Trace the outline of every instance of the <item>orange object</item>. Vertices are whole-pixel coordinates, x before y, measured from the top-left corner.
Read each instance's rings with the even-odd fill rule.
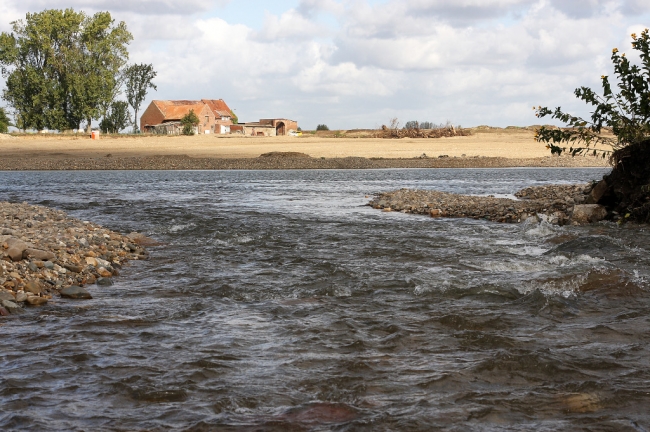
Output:
[[[99,139],[99,131],[92,131],[91,134],[91,139],[95,140]]]

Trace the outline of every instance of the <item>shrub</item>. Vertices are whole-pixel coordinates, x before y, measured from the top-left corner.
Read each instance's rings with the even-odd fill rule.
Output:
[[[185,135],[195,135],[195,128],[200,122],[200,120],[193,110],[192,108],[189,113],[184,116],[181,120],[181,123],[183,127],[182,133]]]
[[[318,124],[316,130],[319,131],[328,131],[330,130],[328,126],[324,124]]]
[[[630,63],[625,54],[614,48],[611,57],[617,79],[618,92],[614,92],[608,76],[601,76],[603,95],[599,95],[589,87],[580,87],[573,92],[577,97],[595,108],[589,120],[563,112],[560,106],[553,111],[546,107],[536,107],[536,116],[540,118],[550,116],[566,124],[567,128],[563,129],[543,126],[539,129],[536,135],[537,141],[546,143],[551,152],[558,155],[568,149],[559,146],[566,143],[571,146],[568,150],[573,156],[588,153],[614,156],[616,151],[632,144],[639,143],[650,137],[650,82],[647,75],[650,68],[650,37],[647,29],[642,32],[640,37],[632,33],[632,48],[640,52],[642,67]],[[611,131],[615,138],[604,136],[600,133],[606,128]],[[599,145],[605,145],[609,150],[594,148]]]
[[[12,125],[8,116],[6,113],[5,109],[0,107],[0,133],[7,133],[8,131],[8,127],[14,125]]]
[[[650,81],[648,76],[650,69],[650,33],[646,28],[639,36],[632,34],[632,48],[639,52],[642,66],[632,64],[625,55],[614,47],[611,57],[614,67],[617,90],[613,91],[609,76],[601,76],[603,94],[599,95],[590,88],[582,87],[575,90],[575,96],[594,107],[589,120],[563,112],[559,106],[553,111],[545,107],[536,107],[536,116],[541,117],[550,116],[566,124],[567,128],[541,127],[536,134],[536,141],[546,143],[553,154],[560,154],[568,150],[561,144],[569,144],[568,152],[573,156],[588,154],[609,156],[614,168],[591,192],[587,202],[604,205],[610,210],[609,217],[616,219],[623,215],[623,220],[635,220],[641,222],[650,222]],[[603,135],[603,131],[611,132],[614,137]]]

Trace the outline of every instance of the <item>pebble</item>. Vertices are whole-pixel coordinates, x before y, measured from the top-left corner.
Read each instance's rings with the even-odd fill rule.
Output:
[[[118,274],[117,269],[129,261],[149,258],[144,244],[158,244],[154,241],[140,234],[129,237],[109,230],[91,222],[77,220],[58,210],[35,205],[0,202],[0,301],[10,301],[10,307],[2,306],[1,314],[21,312],[24,303],[36,306],[46,304],[52,296],[59,296],[66,288],[71,288],[83,298],[91,295],[82,286],[99,282],[103,285],[112,285],[112,277]],[[138,245],[134,238],[143,243]]]

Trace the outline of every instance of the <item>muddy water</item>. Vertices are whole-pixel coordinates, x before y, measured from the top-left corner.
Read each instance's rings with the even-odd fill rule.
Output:
[[[79,302],[64,300],[0,321],[0,430],[278,430],[530,430],[649,430],[650,424],[650,235],[649,230],[604,224],[587,227],[556,227],[544,225],[503,225],[483,221],[437,219],[401,214],[385,214],[364,206],[368,194],[403,187],[433,188],[451,192],[507,195],[529,185],[582,182],[602,176],[603,169],[512,169],[508,170],[414,170],[242,172],[54,172],[0,173],[0,199],[49,205],[122,232],[141,231],[165,243],[152,249],[152,259],[126,267],[113,287],[90,287],[94,300]]]

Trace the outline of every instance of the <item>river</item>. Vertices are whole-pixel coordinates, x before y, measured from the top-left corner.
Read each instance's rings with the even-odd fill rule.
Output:
[[[0,172],[0,199],[55,207],[121,232],[140,231],[164,244],[150,249],[152,259],[125,266],[113,287],[88,287],[94,298],[87,301],[54,300],[51,304],[0,321],[0,430],[111,431],[184,430],[269,431],[590,430],[650,430],[650,236],[649,229],[602,223],[586,227],[559,227],[542,224],[505,224],[463,219],[440,219],[378,211],[364,205],[372,193],[407,187],[473,194],[509,195],[526,186],[584,182],[602,177],[604,169],[420,169],[412,170]]]

